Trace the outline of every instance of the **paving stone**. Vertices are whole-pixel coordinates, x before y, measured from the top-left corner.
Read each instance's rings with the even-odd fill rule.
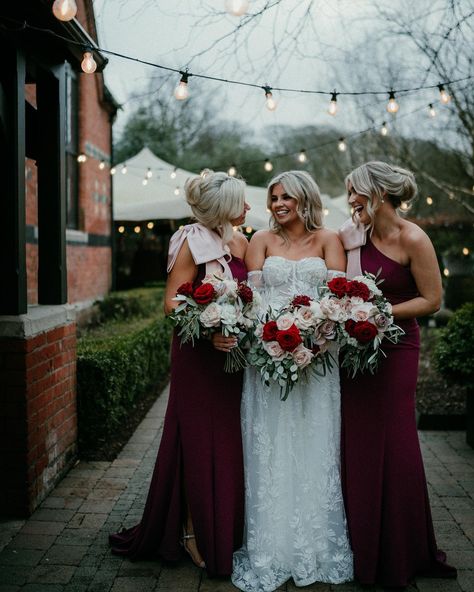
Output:
[[[89,548],[88,546],[70,545],[65,545],[55,544],[46,553],[41,562],[43,564],[47,563],[50,565],[78,566]]]
[[[59,496],[50,496],[43,501],[40,507],[42,508],[55,509],[66,509],[77,510],[84,501],[84,497],[75,497],[69,496],[65,497]]]
[[[75,569],[75,567],[64,565],[39,565],[28,576],[28,583],[53,584],[67,584],[73,576]]]
[[[108,514],[113,508],[116,502],[115,500],[87,500],[82,503],[79,509],[80,513]]]
[[[453,517],[451,513],[444,507],[433,507],[431,512],[433,521],[449,521],[453,519]]]
[[[44,550],[18,549],[13,549],[7,546],[0,554],[0,565],[25,566],[34,566],[39,563],[45,552]]]
[[[111,587],[112,592],[153,592],[156,585],[156,581],[154,577],[117,577],[114,582],[112,588]]]
[[[106,521],[108,514],[102,513],[104,514],[93,513],[88,514],[84,513],[76,513],[69,523],[68,527],[71,528],[100,529]]]
[[[57,536],[56,543],[59,545],[83,545],[88,546],[98,537],[99,529],[79,528],[66,528],[58,538]]]
[[[33,534],[54,535],[59,535],[66,526],[67,522],[56,522],[40,521],[30,520],[25,523],[19,534]]]
[[[21,587],[17,585],[4,584],[0,583],[0,592],[16,592],[21,590]]]
[[[203,574],[200,586],[199,587],[199,592],[236,592],[236,589],[231,582],[230,578],[214,578],[210,579]],[[329,592],[329,587],[321,590],[321,592]],[[305,587],[305,591],[312,589],[309,587]]]
[[[158,580],[159,589],[170,589],[179,588],[191,590],[197,590],[201,577],[201,570],[189,562],[186,561],[186,563],[182,562],[175,566],[167,565],[163,567]]]
[[[474,569],[467,570],[463,570],[459,569],[458,572],[458,577],[457,581],[463,591],[464,592],[472,592],[474,589]]]
[[[461,588],[457,580],[445,579],[422,578],[418,578],[416,581],[417,589],[421,592],[461,592]]]
[[[71,520],[75,513],[75,510],[63,509],[44,509],[40,508],[33,513],[31,518],[37,521],[60,522],[67,522]]]
[[[124,467],[116,466],[108,469],[105,473],[104,478],[125,478],[127,479],[132,477],[137,469],[136,467]]]
[[[89,493],[86,499],[89,500],[118,500],[120,497],[120,492],[115,490],[111,492],[109,489],[96,487]]]
[[[21,585],[25,583],[27,578],[28,573],[23,566],[10,566],[0,565],[0,583],[7,585]]]
[[[104,488],[110,490],[118,490],[118,491],[126,489],[128,485],[128,479],[124,478],[103,478],[98,482],[97,487]]]
[[[34,583],[32,584],[28,584],[22,588],[22,592],[63,592],[65,588],[61,585],[49,584],[40,584]]]
[[[53,544],[57,537],[54,535],[32,534],[20,534],[13,538],[10,544],[10,548],[21,549],[36,549],[41,550],[48,549]]]

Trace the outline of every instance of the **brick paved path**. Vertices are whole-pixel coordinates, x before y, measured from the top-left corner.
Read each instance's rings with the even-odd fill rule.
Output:
[[[160,438],[167,398],[166,391],[156,402],[118,458],[112,462],[80,462],[58,486],[27,521],[12,521],[0,524],[0,592],[152,592],[158,590],[180,592],[237,591],[227,580],[210,580],[185,557],[175,568],[156,562],[130,562],[111,555],[107,543],[107,534],[118,530],[123,524],[133,525],[140,519]],[[458,581],[419,579],[409,592],[474,592],[474,451],[465,445],[463,432],[420,432],[438,543],[448,554],[450,561],[460,569]],[[333,586],[317,584],[300,590],[327,592],[355,592],[364,589],[352,584]],[[297,589],[291,582],[280,588],[292,592]]]

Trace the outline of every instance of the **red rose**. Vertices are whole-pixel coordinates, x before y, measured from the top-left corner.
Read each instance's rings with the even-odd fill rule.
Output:
[[[263,327],[263,331],[262,338],[265,341],[272,341],[276,340],[276,337],[278,330],[277,326],[276,321],[272,320],[266,323]]]
[[[347,292],[348,283],[345,277],[336,277],[328,282],[328,286],[332,293],[334,293],[337,297],[342,298]]]
[[[177,290],[177,294],[179,295],[183,295],[188,297],[192,296],[193,292],[193,286],[191,282],[184,282]]]
[[[345,322],[345,329],[347,332],[351,337],[354,337],[354,327],[356,324],[355,320],[349,319]]]
[[[378,331],[375,325],[367,321],[362,321],[360,322],[356,322],[353,328],[353,335],[359,343],[366,344],[373,340],[377,336]]]
[[[238,286],[238,294],[241,299],[244,303],[251,303],[253,300],[253,292],[251,288],[245,284],[241,283]]]
[[[193,291],[193,297],[197,304],[201,304],[204,305],[209,303],[215,298],[216,292],[214,288],[210,283],[204,283],[199,286]]]
[[[300,333],[297,327],[293,324],[289,329],[285,330],[278,331],[276,335],[276,339],[283,350],[292,352],[302,341]]]
[[[353,280],[353,281],[348,282],[347,293],[350,297],[359,297],[366,301],[370,298],[370,291],[368,287],[364,283]]]
[[[309,296],[303,295],[298,295],[293,298],[292,303],[291,303],[293,307],[309,306],[312,300]]]

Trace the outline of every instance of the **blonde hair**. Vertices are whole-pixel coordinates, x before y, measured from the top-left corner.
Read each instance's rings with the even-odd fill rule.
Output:
[[[307,231],[312,232],[323,227],[322,204],[319,187],[313,178],[307,172],[298,170],[283,172],[271,179],[267,191],[267,208],[271,211],[270,226],[272,232],[285,236],[285,233],[283,228],[274,216],[271,208],[272,202],[272,195],[273,189],[277,184],[281,184],[287,195],[295,199],[297,203],[297,211],[301,219],[304,223]]]
[[[199,176],[187,179],[185,183],[185,191],[186,199],[197,221],[210,229],[218,232],[225,244],[231,240],[233,235],[233,227],[230,221],[241,216],[245,206],[245,181],[230,176],[223,172],[214,172],[206,168]]]
[[[366,208],[369,217],[371,221],[369,226],[373,227],[375,214],[382,201],[387,198],[394,208],[399,208],[402,202],[406,203],[414,198],[417,193],[417,187],[414,174],[409,170],[380,161],[370,161],[354,169],[345,179],[345,183],[347,190],[352,186],[357,194],[367,197],[368,201]]]

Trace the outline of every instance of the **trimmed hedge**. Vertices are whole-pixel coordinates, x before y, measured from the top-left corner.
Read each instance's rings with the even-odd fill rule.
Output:
[[[114,320],[124,320],[133,317],[137,317],[144,318],[156,315],[157,311],[161,311],[163,307],[163,286],[158,287],[140,288],[131,290],[114,292],[110,294],[103,300],[97,302],[100,318],[100,322],[106,322]]]
[[[78,341],[77,376],[79,451],[83,454],[88,454],[102,442],[113,439],[121,429],[125,421],[140,401],[146,397],[152,388],[164,386],[168,378],[169,366],[169,353],[172,328],[171,323],[161,314],[160,318],[146,319],[138,319],[126,322],[109,323],[89,332]],[[161,300],[158,310],[162,310],[162,289]]]
[[[450,382],[462,385],[471,385],[474,381],[474,367],[473,363],[474,349],[474,303],[470,302],[465,304],[454,313],[448,322],[445,328],[441,330],[434,350],[434,357],[435,363],[440,373]]]

